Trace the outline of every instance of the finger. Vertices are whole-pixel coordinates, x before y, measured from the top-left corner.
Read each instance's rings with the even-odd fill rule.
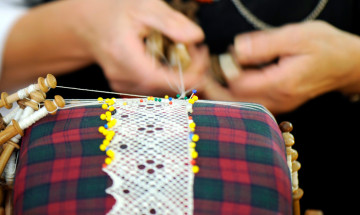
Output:
[[[273,64],[268,66],[261,69],[248,69],[243,71],[241,75],[236,79],[231,80],[228,84],[230,88],[237,92],[241,95],[247,95],[250,97],[262,97],[266,96],[272,88],[278,85],[279,79],[278,75],[281,68],[277,64]]]
[[[291,43],[292,39],[290,38],[295,36],[293,34],[292,28],[286,27],[277,29],[264,31],[258,31],[249,33],[241,34],[235,37],[234,45],[235,49],[236,57],[237,61],[242,65],[253,65],[262,63],[266,63],[271,61],[282,55],[292,54],[294,47]]]
[[[232,94],[232,92],[228,89],[221,86],[221,85],[211,78],[207,77],[205,80],[205,83],[203,89],[203,93],[205,98],[210,100],[223,101],[231,101],[238,100]]]
[[[189,53],[191,57],[191,64],[184,72],[181,67],[176,67],[163,67],[158,69],[158,72],[161,73],[162,78],[153,78],[150,83],[152,88],[163,89],[163,90],[168,89],[177,94],[181,94],[188,89],[194,89],[201,85],[202,79],[204,74],[207,70],[209,64],[208,59],[208,48],[204,46],[200,47],[189,47]]]
[[[144,17],[144,22],[146,26],[152,27],[161,32],[167,36],[171,39],[176,42],[189,43],[194,43],[201,42],[204,38],[204,33],[200,27],[190,20],[184,15],[168,6],[167,4],[161,1],[154,1],[157,3],[153,7],[147,8],[146,12],[147,16]]]
[[[206,46],[194,47],[196,46],[191,46],[189,47],[188,48],[189,54],[191,58],[191,63],[190,65],[184,73],[183,75],[184,79],[185,89],[197,89],[202,87],[205,74],[209,68],[210,63],[209,58],[209,52],[207,47]]]

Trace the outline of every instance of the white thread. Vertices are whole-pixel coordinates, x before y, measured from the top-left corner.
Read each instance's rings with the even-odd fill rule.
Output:
[[[22,120],[20,120],[19,125],[22,130],[23,130],[27,128],[37,121],[44,117],[48,114],[46,107],[42,107],[42,108],[37,111],[36,111],[28,117]]]
[[[14,120],[19,121],[24,110],[21,108],[19,108],[18,111],[17,110],[15,117],[14,115]],[[10,124],[12,124],[11,122]]]
[[[161,58],[161,59],[169,68],[172,73],[174,73],[170,65],[171,65],[167,58],[166,58],[162,52],[162,50],[157,49],[157,46],[153,40],[150,41],[154,43],[150,43],[149,41],[148,39],[147,42],[152,48],[149,49],[152,50],[156,53],[152,53],[154,54],[158,54]],[[179,92],[180,90],[179,86],[177,85],[178,90],[175,90],[173,86],[169,80],[167,76],[166,79],[167,83],[171,89],[175,92]],[[153,61],[154,63],[157,59],[156,60],[155,55],[152,55],[153,59]]]
[[[222,101],[204,100],[198,100],[197,103],[205,103],[212,104],[223,105],[232,107],[245,108],[260,111],[265,113],[271,117],[274,121],[275,122],[277,122],[275,118],[271,112],[265,107],[262,105],[254,103],[240,102],[232,102]]]
[[[33,113],[34,113],[34,109],[33,109],[30,107],[26,107],[23,112],[21,119],[24,119],[28,117]]]
[[[132,94],[122,93],[106,91],[96,90],[90,89],[78,88],[72,87],[60,86],[56,86],[59,88],[69,89],[83,91],[94,92],[99,93],[110,94],[117,95],[121,95],[135,97],[145,98],[148,97],[148,96]]]
[[[16,163],[17,159],[14,159],[17,152],[15,151],[13,151],[9,160],[8,161],[4,170],[4,176],[7,183],[7,184],[12,183],[15,176],[16,167],[17,167]],[[34,111],[35,110],[28,106],[22,111],[20,118],[18,119],[21,120],[25,119],[31,115]],[[21,137],[19,134],[10,139],[12,140],[11,141],[15,143],[19,143],[21,138]]]
[[[291,151],[291,147],[286,147],[286,149],[290,149],[285,151],[289,151],[289,154],[288,152],[287,155],[287,164],[289,168],[291,174],[292,170],[292,158],[291,154],[290,150]]]
[[[189,123],[188,116],[186,110],[188,103],[186,100],[174,100],[171,106],[165,98],[162,102],[146,101],[140,102],[139,99],[127,99],[127,105],[123,105],[123,101],[118,100],[114,106],[117,112],[111,117],[118,120],[116,126],[110,129],[117,133],[107,148],[115,153],[112,163],[103,169],[113,180],[112,186],[105,191],[115,197],[116,202],[112,209],[108,214],[151,214],[151,210],[156,211],[156,214],[167,215],[187,214],[190,215],[193,213],[193,186],[194,174],[189,163],[191,159],[189,147],[189,131],[188,127]]]
[[[23,99],[27,97],[29,95],[26,88],[22,89],[17,92],[17,94],[19,98],[19,99]]]
[[[45,84],[48,88],[49,90],[51,88],[49,84],[48,85],[48,81],[46,77],[45,80]]]
[[[56,112],[59,108],[56,102],[53,102],[53,103],[56,107],[57,108],[52,111],[49,111],[47,112],[51,114]]]
[[[27,88],[28,95],[32,92],[36,91],[37,89],[37,85],[35,84],[31,84],[33,85],[29,85]]]
[[[20,108],[18,105],[16,108],[15,108],[3,118],[3,119],[5,123],[5,124],[9,124],[11,121],[13,119]]]
[[[180,62],[179,56],[175,56],[177,57],[178,65],[179,74],[180,82],[180,96],[179,98],[181,99],[185,97],[186,96],[185,93],[185,87],[184,83],[183,76],[182,66]]]
[[[90,106],[94,105],[98,105],[100,103],[96,102],[82,103],[79,102],[78,104],[73,103],[73,104],[66,105],[65,107],[59,109],[68,109],[78,107]]]
[[[41,106],[39,102],[35,100],[28,98],[26,98],[27,100],[32,102],[38,105],[38,109],[40,109],[40,105]]]
[[[6,166],[5,167],[3,174],[5,178],[6,184],[11,185],[13,184],[15,176],[16,164],[16,153],[13,152],[10,157]]]
[[[19,135],[17,135],[11,138],[11,141],[15,143],[19,143],[20,139],[21,139],[21,135],[17,134]]]
[[[295,191],[299,189],[299,184],[298,175],[298,171],[294,171],[294,173],[293,171],[291,176],[292,182],[292,191]]]

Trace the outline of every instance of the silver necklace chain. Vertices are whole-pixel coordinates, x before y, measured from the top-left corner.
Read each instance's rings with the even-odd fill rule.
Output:
[[[232,0],[233,3],[241,15],[251,24],[257,29],[263,30],[273,28],[275,27],[261,20],[257,17],[247,8],[245,6],[241,1],[242,0]],[[303,22],[310,21],[316,19],[320,14],[323,10],[328,2],[328,0],[319,0],[318,4],[310,14],[301,21]]]

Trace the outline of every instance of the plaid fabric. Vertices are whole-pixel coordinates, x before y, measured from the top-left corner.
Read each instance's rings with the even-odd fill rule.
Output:
[[[215,105],[196,103],[194,109],[193,118],[197,125],[196,133],[201,137],[197,145],[199,156],[197,160],[201,171],[195,176],[194,193],[194,214],[198,215],[221,214],[227,215],[238,214],[291,214],[291,187],[288,168],[286,164],[284,144],[277,124],[265,113],[259,110],[220,105]],[[111,185],[111,179],[100,169],[106,156],[98,149],[103,137],[97,130],[103,123],[98,116],[104,111],[99,107],[87,107],[62,110],[55,115],[47,117],[37,123],[27,130],[23,140],[20,152],[20,158],[16,175],[14,194],[15,214],[56,214],[104,214],[110,210],[115,201],[111,196],[105,193],[105,189]]]

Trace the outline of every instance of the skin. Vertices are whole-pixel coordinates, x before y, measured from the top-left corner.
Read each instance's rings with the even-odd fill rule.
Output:
[[[202,67],[206,66],[207,49],[203,47],[198,48],[194,45],[204,39],[204,34],[200,28],[181,14],[168,6],[163,1],[155,0],[74,0],[70,1],[58,1],[33,8],[16,22],[9,35],[5,46],[2,73],[0,84],[1,91],[16,88],[25,83],[33,83],[40,76],[50,73],[56,75],[67,73],[91,64],[97,63],[102,67],[112,89],[119,92],[148,93],[169,90],[168,82],[173,83],[178,82],[178,77],[167,67],[162,66],[157,62],[146,52],[144,40],[152,30],[157,30],[176,42],[185,43],[189,48],[190,54],[194,60],[184,78],[187,88],[195,84],[201,73],[196,71],[205,71]]]
[[[232,50],[233,57],[238,67],[234,74],[226,80],[229,88],[225,88],[208,78],[204,88],[205,96],[210,99],[219,100],[244,101],[256,102],[262,104],[275,114],[288,112],[295,109],[307,101],[329,91],[339,91],[345,94],[358,93],[360,92],[360,48],[360,38],[355,35],[342,31],[322,21],[316,21],[305,23],[293,24],[270,30],[247,33],[236,36]],[[270,62],[276,58],[280,60],[260,68],[248,67],[250,65],[256,65]]]

